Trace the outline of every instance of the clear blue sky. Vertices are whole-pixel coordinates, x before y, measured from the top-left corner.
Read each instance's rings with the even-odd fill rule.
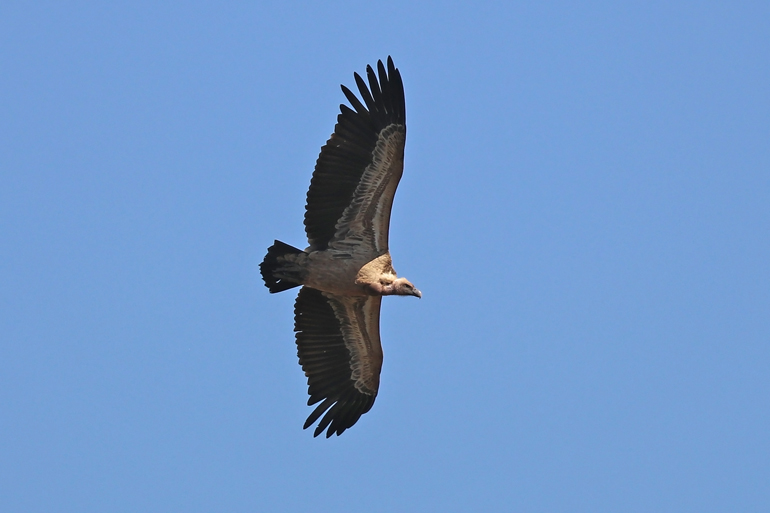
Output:
[[[767,2],[265,2],[222,3],[9,2],[0,5],[0,508],[20,512],[470,512],[767,512],[770,508],[770,7]],[[408,130],[405,173],[395,201],[390,238],[395,268],[422,289],[424,298],[386,298],[381,321],[385,360],[379,397],[373,409],[340,438],[316,439],[300,428],[310,410],[292,336],[294,291],[270,296],[256,268],[274,238],[303,247],[304,198],[318,151],[331,132],[343,96],[338,85],[391,54],[405,79]]]

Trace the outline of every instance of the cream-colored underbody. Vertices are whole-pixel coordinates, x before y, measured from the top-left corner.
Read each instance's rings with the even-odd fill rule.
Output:
[[[310,287],[337,295],[348,296],[356,296],[379,295],[383,286],[392,284],[397,277],[396,272],[393,268],[389,251],[374,258],[369,255],[356,256],[346,254],[344,258],[335,255],[334,250],[312,252],[308,256],[308,276],[304,284]]]

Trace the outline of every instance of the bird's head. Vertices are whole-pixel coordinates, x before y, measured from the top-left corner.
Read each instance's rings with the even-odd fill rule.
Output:
[[[415,296],[421,299],[421,292],[410,282],[405,278],[397,278],[391,286],[394,295]]]

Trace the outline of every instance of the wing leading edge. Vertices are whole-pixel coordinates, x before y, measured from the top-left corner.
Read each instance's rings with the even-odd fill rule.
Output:
[[[403,153],[406,132],[404,91],[400,73],[388,56],[387,67],[379,60],[376,75],[371,66],[367,66],[368,86],[358,74],[354,75],[363,103],[346,87],[341,87],[352,108],[341,104],[334,132],[322,149],[316,164],[307,197],[305,225],[311,250],[324,250],[335,240],[351,238],[353,242],[365,240],[379,249],[387,250],[387,236],[392,200],[403,170]]]
[[[321,419],[314,432],[315,437],[327,429],[326,436],[339,435],[355,424],[362,415],[370,410],[376,398],[383,356],[379,335],[379,320],[381,296],[337,296],[304,286],[298,295],[295,305],[295,329],[299,361],[308,379],[309,406],[321,402],[305,421],[304,429]]]

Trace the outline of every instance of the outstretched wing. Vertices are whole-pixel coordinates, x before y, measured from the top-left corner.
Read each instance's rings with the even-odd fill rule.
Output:
[[[308,379],[309,406],[321,402],[305,421],[304,429],[313,424],[323,415],[314,433],[316,437],[328,427],[326,434],[327,438],[335,433],[339,435],[355,424],[362,415],[370,410],[376,399],[383,356],[379,333],[380,296],[338,296],[307,287],[302,287],[295,303],[295,329],[299,361]]]
[[[406,131],[404,90],[400,74],[388,56],[386,68],[379,60],[376,75],[371,66],[367,66],[368,86],[358,74],[354,75],[363,103],[346,87],[342,86],[343,92],[353,108],[343,105],[333,134],[320,152],[307,196],[305,226],[311,250],[326,250],[331,243],[338,249],[350,244],[367,244],[381,254],[388,249],[388,231],[393,197],[403,170],[403,160]]]

